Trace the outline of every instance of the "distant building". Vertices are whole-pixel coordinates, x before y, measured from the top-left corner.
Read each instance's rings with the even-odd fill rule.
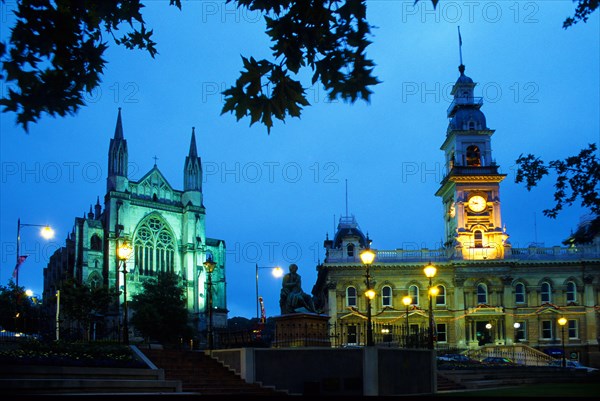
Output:
[[[213,322],[215,327],[225,327],[227,319],[225,276],[225,244],[223,240],[207,237],[205,230],[206,211],[203,203],[201,159],[198,155],[194,129],[192,131],[188,154],[183,165],[184,191],[174,189],[156,165],[138,181],[128,179],[128,164],[129,152],[123,130],[120,108],[114,136],[110,141],[108,153],[108,166],[107,189],[101,206],[99,197],[94,207],[82,216],[75,218],[73,229],[63,246],[52,255],[44,272],[44,299],[52,300],[65,279],[71,279],[94,287],[104,285],[115,294],[122,292],[123,280],[122,265],[117,256],[117,248],[124,242],[128,242],[134,251],[127,263],[127,286],[128,300],[141,290],[143,281],[155,276],[160,272],[172,272],[180,277],[186,288],[188,312],[198,328],[206,327],[207,305],[207,273],[202,263],[211,258],[217,265],[212,275],[213,289]],[[123,304],[123,294],[115,302],[115,306]],[[122,318],[117,306],[114,315],[118,319]]]
[[[371,301],[375,342],[403,343],[409,323],[408,338],[415,338],[429,331],[429,280],[424,273],[424,267],[430,263],[438,269],[431,284],[440,291],[432,300],[435,346],[439,349],[476,349],[484,345],[510,346],[517,343],[548,352],[561,348],[562,329],[557,320],[563,316],[568,320],[564,328],[567,357],[588,362],[591,354],[599,355],[598,342],[600,335],[600,240],[598,218],[587,221],[565,242],[567,247],[539,248],[512,248],[501,213],[500,183],[506,176],[499,173],[492,154],[491,138],[493,134],[481,109],[483,98],[474,96],[475,82],[464,74],[465,68],[462,64],[459,68],[460,75],[452,90],[453,100],[447,111],[449,123],[441,148],[445,157],[446,173],[436,194],[442,199],[445,231],[444,245],[439,249],[376,250],[376,258],[370,269],[370,283],[377,296]],[[317,268],[318,276],[313,292],[317,306],[330,316],[332,334],[343,345],[363,345],[366,341],[366,270],[358,254],[371,245],[371,239],[362,232],[354,216],[341,217],[334,238],[323,241],[327,257]],[[407,323],[407,308],[401,300],[410,295]],[[420,213],[416,204],[413,213]]]

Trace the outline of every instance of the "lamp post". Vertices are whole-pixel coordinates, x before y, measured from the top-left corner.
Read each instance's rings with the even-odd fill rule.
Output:
[[[40,231],[41,236],[46,239],[50,239],[54,237],[54,230],[48,225],[31,224],[21,223],[20,218],[18,218],[17,230],[16,249],[16,256],[15,277],[15,281],[17,288],[19,284],[19,269],[20,265],[24,260],[20,254],[20,239],[21,227],[25,227],[29,226],[36,227],[43,227]]]
[[[521,326],[522,325],[518,322],[515,322],[513,325],[514,329],[514,333],[513,350],[513,362],[515,359],[515,352],[516,344],[519,342],[518,337],[518,331]]]
[[[375,252],[368,247],[360,253],[360,257],[362,262],[366,268],[366,285],[367,289],[365,293],[367,300],[367,333],[366,346],[374,346],[373,336],[373,332],[371,310],[371,300],[375,297],[375,292],[371,289],[370,276],[370,267],[373,262],[375,258]]]
[[[128,242],[124,242],[118,247],[117,254],[118,258],[123,264],[123,268],[121,272],[123,273],[123,293],[124,297],[123,308],[124,315],[123,320],[123,340],[124,344],[129,345],[128,311],[127,290],[127,267],[126,262],[129,258],[132,252],[132,247]]]
[[[277,266],[272,267],[270,266],[260,266],[256,263],[256,272],[255,276],[256,280],[256,295],[255,299],[256,301],[257,319],[260,319],[259,310],[259,302],[260,304],[259,297],[259,269],[272,269],[272,275],[277,278],[282,277],[283,273],[283,269],[281,267]]]
[[[426,276],[429,280],[428,288],[429,308],[429,325],[428,332],[429,336],[428,341],[428,349],[434,349],[433,336],[433,326],[434,322],[433,317],[433,312],[432,297],[433,299],[432,290],[432,278],[437,274],[437,268],[430,263],[424,268],[424,272]]]
[[[558,319],[558,323],[561,327],[562,347],[562,367],[566,367],[565,344],[565,340],[564,336],[565,330],[565,326],[568,320],[564,317],[562,317]]]
[[[408,348],[409,344],[409,307],[412,303],[412,297],[410,296],[406,296],[401,299],[403,303],[406,307],[406,343],[405,347]]]
[[[208,274],[207,281],[208,303],[208,323],[207,328],[208,347],[211,352],[213,348],[213,310],[212,312],[213,306],[212,283],[212,274],[217,264],[211,259],[213,258],[208,258],[203,264]]]

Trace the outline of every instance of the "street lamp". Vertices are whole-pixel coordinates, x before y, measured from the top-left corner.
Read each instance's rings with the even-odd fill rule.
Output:
[[[257,319],[260,319],[259,310],[259,269],[272,269],[272,274],[275,278],[279,278],[283,276],[283,270],[281,267],[277,266],[272,267],[270,266],[260,266],[256,263],[256,272],[255,276],[256,280],[256,295],[255,300],[256,298]]]
[[[126,262],[132,254],[132,249],[131,245],[127,242],[123,242],[117,249],[117,255],[119,260],[123,262],[123,268],[121,272],[123,273],[123,293],[124,297],[123,308],[124,313],[123,332],[123,343],[129,345],[128,311],[127,290],[127,269]]]
[[[20,218],[18,218],[17,236],[16,245],[16,264],[14,272],[16,286],[18,287],[19,283],[19,267],[24,261],[27,256],[20,255],[20,237],[21,227],[25,227],[29,226],[36,227],[43,227],[40,231],[41,236],[45,239],[50,239],[54,237],[54,231],[49,225],[29,224],[21,223]]]
[[[558,319],[558,323],[561,327],[562,345],[562,367],[566,367],[565,344],[565,340],[564,336],[565,332],[565,326],[568,320],[564,317],[562,317]]]
[[[361,262],[365,265],[366,269],[366,285],[367,289],[365,293],[367,300],[367,335],[366,346],[374,346],[373,337],[373,332],[371,310],[371,300],[375,297],[375,292],[371,289],[370,276],[370,267],[373,262],[375,258],[375,252],[369,248],[367,248],[360,253]]]
[[[211,259],[213,258],[208,258],[203,264],[208,274],[207,281],[208,303],[208,338],[208,347],[212,352],[213,346],[213,310],[212,312],[213,306],[212,283],[212,274],[217,264]]]
[[[432,278],[437,274],[437,268],[430,263],[424,268],[424,272],[426,276],[429,280],[428,288],[429,308],[429,328],[428,349],[434,349],[433,338],[433,326],[434,322],[433,317],[433,309],[432,300],[433,296],[432,291]]]
[[[409,307],[412,303],[412,297],[407,295],[408,296],[403,297],[402,300],[403,303],[406,307],[406,345],[405,345],[408,349],[409,339]]]
[[[518,322],[515,322],[513,325],[514,329],[514,333],[513,350],[513,362],[515,359],[515,351],[516,345],[519,341],[518,336],[518,331],[521,326],[522,325]]]

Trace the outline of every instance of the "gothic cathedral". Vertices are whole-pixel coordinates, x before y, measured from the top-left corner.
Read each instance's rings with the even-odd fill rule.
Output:
[[[212,286],[213,324],[217,327],[226,327],[227,317],[225,277],[225,241],[207,237],[205,227],[206,210],[203,203],[201,159],[198,155],[194,128],[192,130],[189,151],[183,166],[183,191],[174,189],[160,171],[156,164],[138,182],[128,179],[128,146],[124,134],[121,113],[119,108],[115,132],[109,144],[107,185],[103,208],[98,197],[95,207],[82,217],[78,217],[64,247],[54,253],[44,271],[44,299],[51,299],[63,280],[70,278],[93,286],[106,285],[112,293],[121,293],[118,304],[123,304],[122,286],[126,276],[128,298],[141,291],[143,281],[162,272],[171,272],[180,277],[186,289],[188,311],[197,328],[206,327],[208,297],[207,292],[208,275],[203,263],[210,259],[217,264],[212,274]],[[117,250],[125,241],[132,247],[132,255],[126,260],[128,273],[123,275],[123,263],[118,259]]]

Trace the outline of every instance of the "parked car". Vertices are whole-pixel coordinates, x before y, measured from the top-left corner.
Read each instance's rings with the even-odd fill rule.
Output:
[[[566,360],[566,368],[581,370],[585,370],[589,372],[594,372],[599,370],[599,369],[582,365],[582,364],[577,361]],[[561,359],[557,359],[552,361],[548,364],[549,366],[562,367],[562,361]]]
[[[469,362],[473,360],[466,355],[460,354],[442,354],[444,355],[440,355],[436,358],[440,361],[448,361],[465,362]]]
[[[483,359],[482,358],[481,362],[490,364],[507,365],[516,365],[511,359],[503,357],[487,357]]]

